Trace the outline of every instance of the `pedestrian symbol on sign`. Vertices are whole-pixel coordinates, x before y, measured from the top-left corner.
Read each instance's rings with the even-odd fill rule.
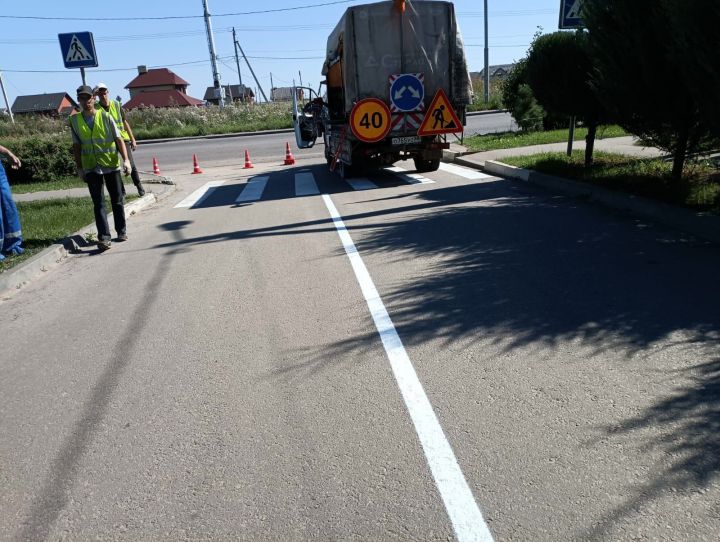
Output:
[[[83,60],[92,60],[92,55],[90,55],[83,45],[77,37],[78,36],[73,36],[66,59],[67,62],[73,62]]]
[[[69,69],[77,68],[98,67],[98,61],[95,49],[93,37],[91,32],[73,32],[69,33],[58,34],[62,57],[65,67]]]

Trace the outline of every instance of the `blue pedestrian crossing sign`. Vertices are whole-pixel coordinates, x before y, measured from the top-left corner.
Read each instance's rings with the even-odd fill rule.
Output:
[[[74,68],[97,67],[98,62],[94,44],[93,36],[91,32],[77,32],[71,33],[58,34],[64,64],[66,68]]]
[[[390,88],[390,108],[392,112],[407,112],[421,110],[423,109],[424,90],[424,76],[420,73],[412,73],[408,74],[397,74],[389,76]]]
[[[582,16],[582,11],[585,0],[561,0],[559,29],[567,29],[584,28],[585,26]]]

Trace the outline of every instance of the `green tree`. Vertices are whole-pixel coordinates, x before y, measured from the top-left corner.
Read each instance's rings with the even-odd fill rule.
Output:
[[[513,106],[513,116],[520,127],[522,131],[534,131],[542,129],[545,112],[533,95],[532,90],[528,84],[524,84],[519,85]]]
[[[527,81],[539,103],[546,110],[552,113],[576,117],[583,121],[588,129],[585,157],[585,165],[591,165],[594,143],[597,127],[607,116],[604,108],[593,92],[590,84],[593,66],[586,32],[560,32],[538,36],[534,40],[528,53],[526,71]]]
[[[702,117],[708,119],[707,124],[712,137],[716,139],[709,144],[717,147],[720,136],[720,31],[720,3],[716,0],[694,0],[669,3],[669,13],[674,26],[670,36],[674,45],[671,53],[680,69],[680,76],[687,82],[688,88],[698,105]]]
[[[700,54],[696,40],[688,37],[696,32],[704,14],[692,14],[695,9],[683,9],[683,3],[694,4],[688,0],[586,0],[584,16],[589,33],[590,46],[596,67],[593,84],[598,96],[612,112],[621,126],[653,145],[668,151],[673,155],[672,177],[678,184],[682,177],[683,167],[688,153],[697,151],[707,144],[711,130],[711,118],[706,117],[701,109],[698,96],[703,93],[701,75],[692,78],[683,76],[691,65],[697,65],[696,55]],[[701,62],[714,64],[717,70],[718,52],[708,51]],[[680,12],[686,15],[679,20],[675,19]]]

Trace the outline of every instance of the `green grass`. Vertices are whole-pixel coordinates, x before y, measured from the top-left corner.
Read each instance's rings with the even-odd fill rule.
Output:
[[[15,184],[11,185],[12,194],[22,194],[49,191],[63,190],[75,188],[85,188],[87,184],[76,176],[67,176],[58,181],[39,182]],[[133,186],[130,177],[124,177],[124,183],[126,187],[126,192],[131,192],[127,188]]]
[[[593,184],[610,189],[629,193],[693,209],[720,214],[720,171],[717,166],[709,162],[691,162],[687,164],[682,184],[676,186],[671,179],[672,163],[661,159],[640,159],[614,153],[594,152],[594,164],[588,169],[584,168],[584,151],[574,151],[572,157],[568,158],[565,153],[545,153],[528,156],[522,156],[503,158],[503,162],[514,166]]]
[[[91,197],[84,198],[67,198],[17,203],[22,228],[24,253],[17,256],[7,256],[5,260],[0,263],[0,273],[28,259],[54,243],[88,225],[94,223],[94,215]],[[126,203],[138,197],[128,194]],[[110,202],[106,198],[106,208],[110,210]]]
[[[508,132],[475,136],[465,138],[463,144],[471,152],[477,152],[520,147],[543,144],[568,142],[568,129],[562,129],[540,132]],[[598,139],[623,136],[628,135],[622,128],[613,125],[599,128],[597,134]],[[583,140],[587,133],[587,128],[576,128],[574,134],[574,140]]]
[[[87,185],[76,176],[68,176],[56,181],[28,183],[15,184],[11,185],[12,194],[21,194],[45,191],[63,190],[73,188],[84,187]]]

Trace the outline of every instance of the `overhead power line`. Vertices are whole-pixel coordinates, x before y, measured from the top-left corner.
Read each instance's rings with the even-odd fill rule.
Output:
[[[94,42],[105,42],[128,41],[154,39],[183,38],[205,34],[205,30],[182,31],[163,33],[132,35],[98,36],[94,38]],[[317,30],[319,28],[328,28],[332,25],[289,25],[285,26],[273,26],[237,27],[238,31],[246,32],[260,32]],[[29,44],[44,43],[57,45],[57,38],[24,38],[16,39],[0,39],[0,44],[7,45],[22,45]],[[217,30],[217,33],[226,32],[231,34],[231,28]]]
[[[150,17],[62,17],[32,16],[0,15],[0,18],[11,19],[53,20],[88,21],[129,21],[152,20],[191,19],[203,18],[205,15],[184,15],[172,16]],[[223,17],[247,15],[262,14],[300,10],[339,4],[349,3],[354,0],[337,0],[335,1],[292,7],[242,12],[218,14],[213,14],[213,17]]]
[[[325,56],[309,56],[287,57],[257,56],[247,55],[247,58],[259,60],[323,60]],[[197,64],[210,63],[209,59],[201,60],[167,64],[162,64],[147,66],[151,69]],[[3,71],[10,73],[66,73],[68,70],[27,70],[3,69]],[[129,71],[135,71],[138,67],[131,67],[127,68],[86,69],[90,73]],[[234,55],[229,55],[225,56],[218,56],[216,60],[220,61],[234,59]]]

